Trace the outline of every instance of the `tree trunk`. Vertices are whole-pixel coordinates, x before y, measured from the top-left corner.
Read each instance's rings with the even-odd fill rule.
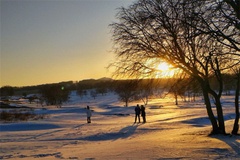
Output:
[[[210,63],[215,72],[215,75],[218,82],[219,88],[218,92],[217,94],[214,90],[213,91],[208,83],[207,88],[210,94],[214,97],[215,101],[216,108],[217,112],[218,123],[219,127],[219,133],[222,134],[226,134],[225,129],[224,119],[222,107],[221,102],[221,97],[223,90],[223,80],[219,64],[218,58],[216,58],[218,57],[214,58],[214,61],[216,65],[216,67],[214,66],[213,61],[210,61]]]
[[[125,107],[128,107],[128,100],[126,100],[125,103]]]
[[[206,107],[208,116],[212,125],[212,130],[211,134],[218,134],[219,132],[219,130],[218,125],[212,110],[210,100],[207,89],[206,88],[204,84],[202,83],[201,85],[203,94]]]
[[[217,113],[218,121],[219,129],[219,133],[224,134],[226,134],[225,130],[225,126],[223,113],[222,106],[220,101],[220,97],[219,97],[215,95],[214,98],[215,98]]]
[[[240,73],[238,73],[237,78],[237,86],[235,96],[235,111],[236,115],[233,128],[232,133],[232,134],[236,135],[238,134],[239,126],[239,98],[240,82]]]
[[[207,88],[208,93],[210,93],[214,98],[217,112],[218,126],[218,133],[222,134],[226,134],[225,130],[225,126],[223,112],[221,103],[220,99],[221,95],[220,97],[221,94],[218,95],[212,90],[208,87]]]
[[[175,105],[178,105],[178,96],[177,92],[174,92],[175,101]]]

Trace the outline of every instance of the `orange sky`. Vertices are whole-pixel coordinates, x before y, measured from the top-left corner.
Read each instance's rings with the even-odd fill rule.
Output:
[[[7,0],[1,0],[1,60],[1,79],[0,86],[10,85],[11,86],[25,86],[73,80],[74,81],[91,78],[110,77],[111,73],[106,70],[107,65],[114,60],[114,55],[111,51],[112,44],[109,24],[116,21],[114,17],[117,12],[116,8],[129,5],[135,0],[83,0],[57,1],[49,0],[43,1]]]

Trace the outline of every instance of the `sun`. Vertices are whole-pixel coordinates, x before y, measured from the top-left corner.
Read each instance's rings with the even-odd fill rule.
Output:
[[[170,69],[169,65],[165,62],[161,62],[157,67],[158,70],[163,71],[168,71]]]
[[[165,62],[161,62],[157,67],[156,65],[156,71],[157,69],[156,73],[156,77],[158,78],[162,77],[160,78],[166,78],[173,77],[175,73],[176,69],[175,70],[172,66]]]

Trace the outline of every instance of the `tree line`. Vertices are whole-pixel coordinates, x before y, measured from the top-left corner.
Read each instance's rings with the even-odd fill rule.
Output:
[[[202,96],[201,90],[199,85],[194,79],[182,77],[175,78],[171,78],[163,78],[141,79],[137,79],[115,80],[111,79],[105,80],[98,80],[92,79],[84,80],[77,82],[70,81],[50,84],[46,84],[34,86],[17,87],[5,86],[0,88],[0,91],[2,99],[9,96],[19,95],[25,98],[28,98],[30,103],[36,99],[38,99],[40,104],[61,106],[63,102],[67,102],[69,99],[70,92],[76,91],[79,96],[82,97],[89,95],[95,99],[99,95],[104,95],[110,92],[114,92],[119,96],[119,100],[125,103],[126,108],[130,102],[137,100],[141,100],[145,106],[148,104],[149,98],[153,97],[158,98],[163,98],[168,95],[173,95],[175,100],[175,104],[178,105],[179,98],[185,101],[195,101],[195,97]],[[236,88],[236,80],[234,75],[226,74],[224,79],[224,91],[227,96]],[[212,79],[211,82],[212,85],[216,84],[217,80]],[[213,89],[218,90],[217,85]]]

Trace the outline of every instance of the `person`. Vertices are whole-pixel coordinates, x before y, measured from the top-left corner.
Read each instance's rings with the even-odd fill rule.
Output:
[[[87,123],[91,123],[91,118],[92,114],[89,106],[87,106],[87,111],[86,109],[87,117]]]
[[[138,104],[137,105],[135,108],[135,124],[137,120],[137,117],[140,124],[140,114],[141,110]]]
[[[146,115],[145,108],[142,104],[141,106],[141,115],[143,119],[143,123],[146,123]]]

